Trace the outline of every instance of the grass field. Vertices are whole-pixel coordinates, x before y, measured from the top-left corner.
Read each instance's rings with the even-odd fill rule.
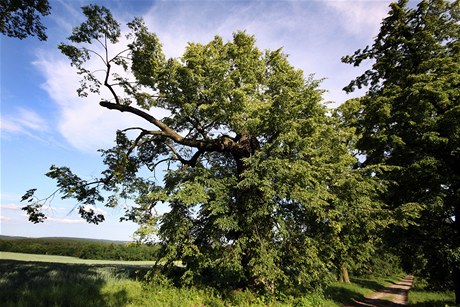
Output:
[[[408,306],[418,306],[420,307],[425,306],[427,307],[432,306],[455,306],[454,301],[455,303],[455,296],[453,292],[438,292],[426,291],[414,290],[409,292],[409,299]]]
[[[99,260],[83,259],[74,257],[49,255],[29,254],[22,253],[2,252],[0,250],[0,260],[14,260],[21,261],[44,262],[56,263],[77,264],[85,264],[90,265],[99,264],[128,265],[143,266],[154,265],[156,261],[128,261],[106,260]]]
[[[323,293],[312,293],[299,298],[287,297],[280,301],[272,298],[262,297],[246,291],[233,291],[223,297],[211,289],[181,288],[173,286],[171,282],[158,273],[146,281],[143,277],[151,269],[153,262],[85,260],[71,257],[0,252],[0,305],[8,307],[19,306],[86,306],[241,306],[294,306],[329,307],[342,306],[396,281],[398,276],[392,278],[352,279],[353,284],[349,285],[334,283]],[[417,291],[410,298],[409,306],[453,306],[453,295]]]
[[[428,291],[424,288],[429,285],[423,280],[418,280],[416,277],[413,287],[409,293],[408,300],[408,305],[413,306],[421,307],[438,306],[455,306],[455,296],[453,292],[440,292]]]

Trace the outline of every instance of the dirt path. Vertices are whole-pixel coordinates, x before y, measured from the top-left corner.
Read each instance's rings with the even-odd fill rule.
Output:
[[[360,301],[356,301],[352,306],[360,306],[383,307],[393,307],[406,305],[407,301],[408,292],[412,286],[414,276],[407,276],[397,283],[389,286],[377,292],[374,292],[365,298]]]

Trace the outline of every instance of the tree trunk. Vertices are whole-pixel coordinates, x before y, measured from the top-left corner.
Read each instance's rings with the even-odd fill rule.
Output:
[[[234,241],[243,240],[242,252],[240,262],[246,279],[246,283],[242,288],[254,290],[263,288],[264,291],[273,292],[272,287],[268,287],[266,283],[263,282],[265,277],[263,273],[258,273],[253,271],[251,263],[254,259],[259,259],[260,255],[265,253],[262,249],[263,244],[269,245],[271,241],[272,225],[270,215],[259,214],[258,211],[266,205],[263,191],[253,187],[251,188],[244,187],[238,189],[236,193],[236,200],[234,209],[238,219],[238,223],[240,230],[234,234]],[[253,143],[248,143],[245,150],[232,153],[236,163],[236,168],[238,179],[242,180],[247,167],[242,159],[250,157],[255,148],[248,146]],[[251,242],[251,238],[257,240],[261,245],[257,243]]]
[[[460,269],[457,265],[453,270],[454,287],[455,297],[455,304],[460,306]]]
[[[349,274],[348,269],[346,265],[347,264],[342,264],[340,268],[340,274],[339,281],[342,283],[351,284],[351,282],[349,278]]]
[[[455,210],[454,233],[454,247],[456,248],[456,252],[460,252],[460,201],[457,197],[454,210]],[[453,277],[454,287],[455,291],[456,305],[460,305],[460,261],[457,259],[454,263],[453,273]],[[460,196],[460,189],[458,189],[456,195],[456,196]],[[458,259],[458,255],[457,256]]]

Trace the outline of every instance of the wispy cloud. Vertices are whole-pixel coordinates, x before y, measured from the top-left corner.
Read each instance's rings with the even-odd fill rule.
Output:
[[[21,209],[23,206],[16,204],[12,204],[12,203],[10,204],[1,204],[0,207],[1,210],[12,210],[16,211],[21,210]]]
[[[13,220],[13,218],[0,215],[0,222],[5,223],[5,222],[9,222]]]
[[[85,221],[81,219],[68,218],[58,217],[48,217],[47,220],[47,222],[63,224],[80,224],[85,223]]]
[[[16,109],[16,112],[8,114],[1,114],[1,127],[2,133],[11,134],[19,134],[32,135],[38,132],[45,132],[49,130],[48,124],[45,119],[38,114],[32,110],[27,109],[22,107]]]
[[[384,0],[373,1],[365,0],[358,1],[340,0],[333,1],[324,1],[325,5],[329,7],[337,13],[338,21],[342,29],[353,35],[361,37],[376,34],[380,26],[381,21],[386,15],[389,9],[389,4],[394,1]]]
[[[109,94],[103,91],[100,97],[95,95],[91,95],[87,98],[81,98],[77,96],[76,90],[79,86],[79,76],[64,57],[56,52],[50,53],[42,51],[38,53],[37,59],[33,63],[36,68],[42,73],[46,80],[42,87],[56,104],[58,109],[57,116],[57,128],[61,135],[75,148],[83,152],[92,153],[96,153],[97,149],[111,147],[114,139],[116,130],[132,126],[139,125],[140,120],[132,116],[113,111],[111,112],[99,106],[99,102],[102,97],[109,97]],[[92,62],[88,68],[90,70],[97,70],[101,68],[98,63]]]
[[[26,222],[28,218],[27,214],[21,209],[24,205],[17,204],[13,203],[9,203],[5,204],[0,204],[0,211],[4,213],[1,217],[1,221],[5,223],[20,222]],[[78,217],[74,218],[63,216],[56,215],[56,212],[67,212],[70,210],[67,208],[54,206],[52,207],[45,207],[42,209],[46,212],[47,218],[47,223],[72,224],[80,224],[86,222]]]

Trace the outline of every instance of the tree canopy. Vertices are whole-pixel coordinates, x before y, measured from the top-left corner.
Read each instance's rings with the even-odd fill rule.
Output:
[[[379,34],[372,45],[343,58],[344,62],[358,66],[366,60],[374,60],[371,68],[351,82],[345,89],[348,93],[356,88],[368,87],[367,93],[355,105],[354,116],[349,117],[350,125],[355,127],[359,137],[356,146],[365,157],[364,166],[381,164],[391,167],[391,171],[380,174],[381,178],[391,183],[383,201],[400,217],[400,224],[390,228],[389,236],[391,244],[399,246],[402,253],[412,253],[412,263],[407,263],[408,268],[430,278],[431,284],[446,285],[446,276],[453,274],[458,304],[460,299],[460,123],[460,1],[423,0],[414,8],[408,7],[408,1],[402,0],[392,4],[388,17],[384,19]]]
[[[46,32],[46,27],[42,24],[40,14],[42,17],[50,14],[50,6],[48,0],[3,0],[0,4],[0,33],[12,37],[23,39],[27,37],[37,35],[40,41],[45,41],[47,38]]]
[[[348,140],[349,130],[328,114],[321,97],[320,81],[291,66],[281,49],[263,51],[257,48],[255,38],[244,32],[236,32],[228,43],[217,36],[207,44],[189,43],[182,58],[166,58],[157,36],[148,30],[142,19],[136,18],[129,24],[128,45],[120,53],[110,54],[121,37],[120,25],[106,8],[92,5],[82,8],[87,20],[73,30],[68,42],[58,46],[83,78],[78,93],[82,98],[91,93],[110,95],[101,99],[100,106],[107,109],[132,114],[144,120],[144,127],[119,127],[114,148],[101,151],[106,170],[93,181],[84,180],[65,167],[52,166],[47,176],[55,179],[63,198],[75,198],[79,203],[79,212],[88,222],[99,223],[105,219],[94,205],[101,203],[108,207],[116,207],[120,198],[129,198],[136,204],[127,210],[125,218],[147,226],[157,225],[162,247],[161,255],[167,266],[180,259],[185,266],[183,283],[208,282],[223,289],[249,288],[271,293],[291,288],[310,289],[329,281],[337,268],[369,259],[373,246],[381,205],[377,198],[383,187],[370,175],[374,170],[352,168],[358,161],[351,153]],[[42,222],[46,217],[41,209],[47,199],[37,200],[32,188],[22,199],[30,203],[24,208],[33,222]],[[161,216],[154,214],[157,203],[169,203],[170,211]],[[150,176],[141,176],[147,171],[158,172],[164,170],[162,184]],[[99,61],[102,69],[95,72],[89,70],[85,65],[95,59]],[[360,257],[352,257],[359,249]],[[155,114],[167,114],[161,118]]]

